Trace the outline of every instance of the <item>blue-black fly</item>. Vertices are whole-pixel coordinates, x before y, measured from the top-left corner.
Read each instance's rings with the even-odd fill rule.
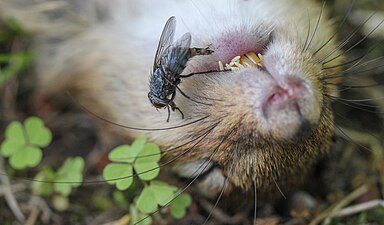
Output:
[[[191,42],[191,33],[186,33],[173,44],[173,39],[175,34],[176,22],[176,17],[170,17],[167,21],[162,32],[156,53],[153,67],[150,80],[150,92],[148,93],[148,97],[153,106],[157,108],[162,108],[167,107],[168,113],[167,122],[169,121],[170,115],[170,107],[173,111],[178,110],[184,119],[184,115],[174,102],[174,99],[176,95],[176,89],[180,90],[180,93],[189,99],[191,99],[179,89],[178,85],[181,81],[181,77],[187,77],[194,74],[191,74],[182,76],[181,74],[185,68],[187,63],[190,58],[196,55],[207,55],[212,53],[213,51],[206,48],[190,48]]]

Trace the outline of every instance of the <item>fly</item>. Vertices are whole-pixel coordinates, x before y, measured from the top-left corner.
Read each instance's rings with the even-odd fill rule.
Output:
[[[181,74],[185,68],[187,63],[190,58],[196,55],[207,55],[212,53],[213,51],[207,48],[190,48],[191,42],[191,33],[186,33],[174,43],[173,42],[176,25],[176,19],[173,15],[167,21],[163,29],[156,52],[150,80],[150,90],[148,94],[148,97],[153,106],[157,108],[162,108],[167,107],[168,113],[167,122],[169,121],[170,115],[170,107],[173,111],[178,110],[184,119],[184,115],[174,102],[177,88],[182,94],[189,99],[191,99],[181,91],[178,87],[181,81],[181,77],[187,77],[193,75],[193,74],[182,76]]]

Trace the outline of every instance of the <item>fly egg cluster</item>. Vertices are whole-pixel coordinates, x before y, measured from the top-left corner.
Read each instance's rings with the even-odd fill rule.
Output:
[[[248,68],[257,67],[261,68],[263,67],[262,56],[260,53],[256,54],[256,53],[251,51],[241,56],[237,56],[232,59],[229,63],[224,66],[222,62],[220,61],[218,62],[220,71],[235,71],[244,68]]]

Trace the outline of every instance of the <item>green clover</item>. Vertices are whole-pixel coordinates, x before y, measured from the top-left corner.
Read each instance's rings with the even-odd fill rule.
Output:
[[[131,205],[129,208],[129,213],[132,218],[132,222],[130,224],[150,225],[152,224],[152,218],[146,214],[144,214],[137,209],[134,205]]]
[[[1,146],[1,154],[6,157],[9,157],[9,162],[11,166],[15,169],[23,169],[27,167],[33,167],[39,164],[41,160],[42,156],[42,152],[41,148],[43,148],[49,145],[52,139],[52,134],[49,129],[45,127],[43,122],[40,118],[34,117],[29,117],[24,121],[24,126],[19,122],[14,121],[9,124],[6,129],[5,134],[5,139]]]
[[[57,171],[54,185],[54,189],[63,196],[66,197],[71,193],[72,188],[80,186],[83,180],[83,177],[82,172],[84,168],[84,159],[80,157],[76,157],[74,158],[68,158],[61,167]]]
[[[112,150],[112,151],[109,155],[109,159],[117,163],[111,163],[106,166],[103,171],[103,176],[107,183],[111,184],[115,184],[118,190],[124,190],[128,189],[131,185],[133,181],[133,169],[131,164],[134,158],[128,157],[136,154],[131,151],[131,147],[127,145],[122,145]]]
[[[166,183],[159,181],[152,181],[149,186],[145,187],[138,198],[136,204],[137,208],[142,212],[147,214],[152,213],[156,211],[158,207],[158,205],[163,206],[167,205],[173,199],[175,191],[177,190],[177,188]]]
[[[54,192],[53,182],[55,179],[55,175],[56,177],[55,171],[50,167],[44,167],[34,178],[37,182],[33,182],[31,186],[33,193],[37,195],[48,196],[52,195]],[[49,181],[47,182],[39,182],[40,181]]]
[[[158,162],[160,159],[160,150],[158,146],[154,144],[150,143],[146,143],[146,139],[143,137],[139,137],[130,145],[122,145],[117,147],[111,151],[108,157],[112,162],[104,168],[103,172],[103,176],[107,183],[111,184],[116,186],[118,190],[125,190],[129,188],[133,182],[133,169],[136,172],[141,180],[151,180],[155,178],[159,173],[159,167]]]
[[[176,219],[180,219],[184,217],[186,213],[186,209],[191,205],[192,201],[192,199],[190,195],[185,193],[183,193],[176,197],[175,199],[172,203],[171,209],[171,213],[172,217]]]
[[[160,160],[161,156],[159,147],[157,145],[150,143],[148,143],[144,145],[142,149],[139,153],[134,164],[134,168],[140,179],[148,181],[153,179],[156,178],[160,171],[158,163]]]
[[[82,172],[84,168],[84,159],[80,157],[73,158],[68,158],[58,170],[56,171],[49,167],[44,168],[33,178],[37,181],[48,181],[46,182],[33,182],[32,187],[34,193],[42,195],[49,196],[53,195],[55,192],[59,194],[64,197],[68,197],[72,190],[72,188],[80,186],[83,179]]]

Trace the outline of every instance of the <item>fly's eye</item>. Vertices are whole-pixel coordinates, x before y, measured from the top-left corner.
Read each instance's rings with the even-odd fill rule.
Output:
[[[166,105],[161,103],[155,102],[153,102],[153,106],[157,108],[162,108],[166,106]]]

